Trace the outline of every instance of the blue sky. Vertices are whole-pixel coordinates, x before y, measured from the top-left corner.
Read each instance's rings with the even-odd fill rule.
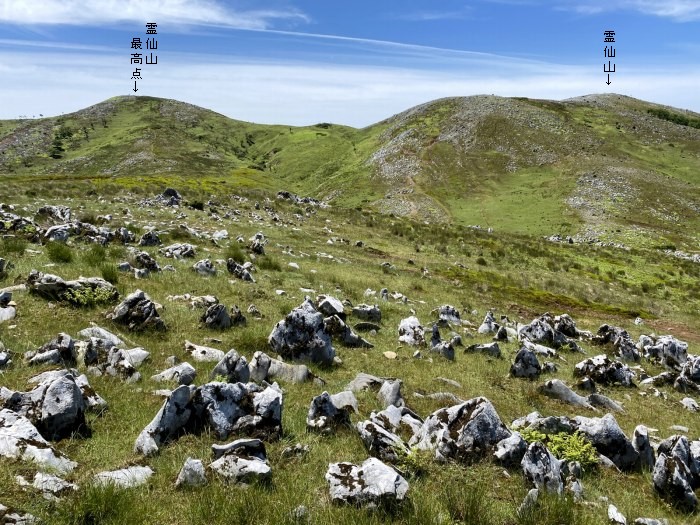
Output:
[[[197,104],[238,119],[265,123],[308,124],[325,121],[364,127],[419,103],[442,97],[481,94],[561,99],[591,93],[614,92],[700,112],[700,0],[488,0],[427,2],[415,0],[333,2],[305,0],[256,1],[181,0],[0,0],[0,118],[58,114],[73,111],[116,95],[133,94],[130,40],[136,35],[145,41],[145,22],[158,22],[158,65],[143,66],[138,94],[173,98]],[[603,30],[616,30],[616,70],[608,87],[603,69]]]

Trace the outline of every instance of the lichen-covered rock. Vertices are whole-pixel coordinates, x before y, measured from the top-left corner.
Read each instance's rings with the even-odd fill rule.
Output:
[[[263,442],[257,439],[240,439],[226,445],[213,445],[212,448],[215,459],[211,464],[209,468],[227,482],[237,482],[248,483],[256,481],[265,482],[271,480],[271,470],[267,459],[265,446]]]
[[[410,441],[411,445],[423,450],[435,450],[436,458],[440,460],[455,459],[468,462],[480,459],[488,453],[502,440],[510,436],[511,432],[502,422],[495,409],[489,400],[483,397],[478,397],[458,405],[440,409],[430,415],[424,422],[420,430]]]
[[[207,483],[206,474],[203,462],[200,460],[188,457],[182,467],[175,482],[175,488],[186,487],[195,487],[204,485]]]
[[[578,430],[587,438],[600,454],[610,459],[620,470],[627,471],[633,470],[639,467],[640,459],[639,454],[635,449],[630,441],[619,426],[613,414],[607,414],[601,418],[589,418],[577,415],[574,419]]]
[[[332,345],[330,335],[325,329],[322,314],[316,310],[311,302],[307,300],[288,314],[285,319],[277,323],[273,329],[268,339],[271,348],[284,358],[295,359],[307,359],[313,362],[324,364],[331,364],[335,356],[335,351]]]
[[[137,453],[147,456],[157,453],[160,446],[178,435],[189,421],[193,411],[190,404],[191,392],[190,387],[182,385],[173,391],[154,418],[144,429],[137,438],[134,450]]]
[[[348,463],[338,463],[330,464],[325,477],[329,484],[330,495],[333,502],[365,506],[393,505],[404,500],[409,487],[408,482],[394,469],[375,458],[370,458],[359,465]]]
[[[412,346],[421,346],[425,344],[425,340],[424,329],[419,320],[415,316],[411,316],[400,321],[398,330],[399,338],[399,342],[402,342]]]
[[[125,325],[131,330],[135,331],[148,329],[161,330],[165,330],[166,326],[158,313],[156,305],[145,292],[141,290],[137,290],[126,297],[120,304],[116,306],[113,312],[107,315],[107,318],[112,320],[117,323]]]
[[[352,308],[352,315],[357,318],[361,320],[373,323],[377,323],[381,322],[381,311],[377,305],[360,304]]]
[[[219,439],[225,439],[233,433],[241,433],[253,437],[261,437],[272,438],[277,437],[281,434],[282,426],[282,393],[276,388],[271,387],[263,388],[253,383],[229,383],[211,382],[197,388],[192,398],[193,413],[195,426],[204,426],[211,429]]]
[[[250,370],[247,361],[244,356],[239,355],[235,349],[231,349],[217,364],[212,371],[210,375],[212,379],[218,376],[223,377],[228,383],[247,383],[250,378]]]
[[[196,377],[196,371],[194,367],[187,362],[183,362],[173,366],[151,377],[151,380],[158,382],[175,382],[179,385],[191,385]]]
[[[410,450],[405,442],[398,436],[372,420],[368,420],[357,423],[356,427],[365,446],[369,454],[380,459],[385,462],[396,463],[409,454]]]
[[[533,485],[539,490],[545,490],[551,493],[562,494],[564,486],[562,476],[560,460],[554,457],[548,449],[540,442],[534,442],[529,445],[522,459],[521,464],[525,479]]]
[[[534,352],[523,346],[516,355],[510,370],[510,374],[515,377],[534,379],[538,378],[542,369],[540,364]]]
[[[328,432],[339,426],[350,424],[350,411],[358,412],[357,400],[351,391],[345,391],[334,395],[324,392],[312,400],[307,416],[307,430]]]
[[[399,407],[401,407],[405,405],[401,392],[402,381],[397,379],[398,380],[385,380],[380,388],[377,396],[384,408],[393,405]]]
[[[271,358],[261,351],[256,351],[254,354],[252,359],[248,366],[249,368],[249,380],[255,382],[259,383],[265,380],[268,376],[271,363]]]
[[[652,475],[653,486],[658,493],[671,504],[687,512],[693,512],[697,509],[698,501],[691,485],[691,475],[690,470],[686,464],[677,457],[670,457],[663,453],[660,453],[655,464]]]
[[[8,409],[4,408],[0,410],[0,455],[6,458],[32,462],[42,469],[48,469],[60,474],[65,474],[70,472],[78,465],[60,452],[54,449],[43,437],[29,419]]]
[[[193,271],[194,271],[200,275],[207,276],[215,276],[217,272],[216,268],[210,259],[204,259],[199,261],[192,266]]]
[[[461,323],[460,313],[457,309],[450,305],[443,305],[437,308],[438,320],[439,324],[447,325],[451,324],[460,325]]]
[[[595,410],[587,398],[579,395],[572,390],[562,381],[558,379],[553,379],[547,381],[537,389],[541,392],[549,397],[560,400],[572,405],[593,410]]]
[[[611,361],[604,353],[590,358],[586,359],[576,364],[574,370],[574,377],[583,377],[587,376],[593,379],[597,383],[605,385],[614,384],[618,384],[624,386],[634,386],[634,381],[635,374],[629,367],[629,366],[618,361]]]

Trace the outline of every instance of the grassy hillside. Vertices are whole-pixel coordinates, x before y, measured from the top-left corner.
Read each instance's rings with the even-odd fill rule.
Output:
[[[182,180],[180,185],[213,192],[227,184],[237,187],[292,191],[328,200],[339,206],[370,208],[395,215],[467,225],[476,224],[510,232],[535,235],[570,234],[577,240],[621,243],[628,246],[672,245],[684,251],[697,251],[700,227],[700,129],[694,126],[699,115],[616,95],[594,95],[559,102],[487,96],[445,99],[428,103],[361,130],[325,123],[307,127],[265,126],[232,120],[219,114],[184,103],[148,97],[118,97],[64,117],[0,122],[0,172],[7,181],[46,181],[60,175],[63,181],[89,181],[89,185],[130,189],[153,183],[155,188],[174,177]]]

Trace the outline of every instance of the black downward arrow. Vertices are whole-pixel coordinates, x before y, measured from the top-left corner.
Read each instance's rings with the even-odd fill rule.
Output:
[[[137,83],[135,79],[134,84],[134,86],[133,91],[136,92],[138,91],[137,87]]]
[[[607,75],[607,80],[606,84],[609,85],[611,84],[610,78],[610,74]]]

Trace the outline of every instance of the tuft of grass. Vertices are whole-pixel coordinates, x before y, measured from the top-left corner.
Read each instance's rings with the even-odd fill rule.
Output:
[[[105,248],[101,245],[97,244],[92,244],[88,249],[83,255],[82,260],[87,264],[92,267],[96,267],[101,265],[106,259],[107,253]]]
[[[16,237],[7,237],[2,240],[2,244],[0,246],[0,253],[7,254],[12,254],[20,256],[24,254],[28,243],[25,239],[20,238]]]
[[[226,259],[230,258],[240,264],[244,263],[246,260],[246,255],[237,242],[232,241],[227,248],[225,254]]]
[[[142,519],[138,510],[134,508],[133,501],[135,490],[127,490],[117,487],[112,484],[107,484],[103,486],[90,485],[68,498],[56,507],[54,518],[56,522],[68,525],[90,525],[107,524],[121,525],[127,523],[141,523]]]
[[[60,242],[51,241],[45,245],[45,247],[49,260],[55,263],[69,263],[73,261],[73,252],[69,246]]]
[[[117,285],[119,279],[118,275],[119,273],[115,264],[104,263],[99,266],[102,278],[114,285]]]
[[[258,268],[262,270],[282,271],[282,267],[278,260],[273,257],[268,255],[257,257],[255,262]]]

